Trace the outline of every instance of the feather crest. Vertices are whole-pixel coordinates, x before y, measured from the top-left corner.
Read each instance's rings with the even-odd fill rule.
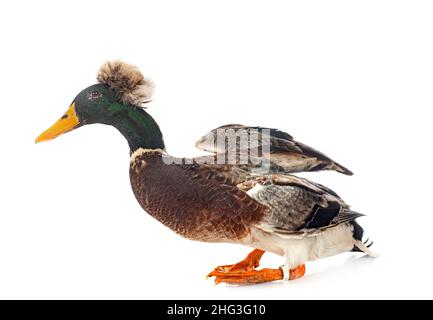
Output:
[[[108,85],[119,97],[122,103],[126,103],[143,108],[145,103],[149,102],[154,90],[154,84],[150,79],[146,79],[137,67],[117,60],[118,61],[108,61],[101,66],[97,75],[98,82]]]

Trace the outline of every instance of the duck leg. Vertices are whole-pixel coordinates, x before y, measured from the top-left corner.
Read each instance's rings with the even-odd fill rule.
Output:
[[[294,280],[300,278],[304,276],[306,271],[305,264],[303,264],[293,269],[290,269],[289,276],[289,280]]]
[[[215,276],[215,285],[223,282],[231,284],[250,284],[267,282],[272,281],[281,280],[285,277],[283,271],[281,268],[277,269],[269,269],[265,268],[267,269],[244,271],[242,272],[222,272],[214,271],[209,274],[209,276]]]
[[[239,272],[222,272],[214,271],[208,276],[215,276],[215,283],[218,284],[222,282],[233,284],[250,284],[267,282],[285,279],[283,268],[275,269],[269,269],[265,268],[260,270],[254,270]],[[293,280],[297,279],[301,277],[305,274],[305,265],[301,265],[294,269],[291,269],[289,272],[288,280]]]
[[[301,265],[296,268],[289,270],[289,274],[285,276],[283,268],[273,269],[264,268],[266,269],[256,270],[255,268],[259,266],[260,260],[265,251],[257,249],[254,249],[244,260],[232,265],[226,265],[217,267],[212,272],[208,274],[208,277],[215,277],[215,283],[218,284],[222,282],[235,284],[259,283],[286,279],[293,280],[302,277],[305,273],[305,265]]]
[[[212,277],[214,272],[233,273],[239,273],[247,271],[250,271],[259,266],[259,263],[261,258],[265,252],[265,251],[258,249],[254,249],[245,259],[235,264],[231,265],[225,265],[216,267],[212,272],[208,274],[208,277]]]

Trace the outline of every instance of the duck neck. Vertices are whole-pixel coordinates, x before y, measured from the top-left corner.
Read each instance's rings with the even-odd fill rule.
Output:
[[[154,119],[145,111],[139,108],[128,106],[127,108],[123,108],[122,112],[117,114],[109,123],[119,130],[128,142],[131,154],[139,148],[148,149],[165,149],[165,147],[162,134],[158,125]]]

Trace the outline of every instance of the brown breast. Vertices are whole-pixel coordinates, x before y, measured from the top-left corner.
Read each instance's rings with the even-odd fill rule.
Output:
[[[218,170],[212,170],[207,166],[196,164],[167,164],[163,161],[161,151],[146,151],[134,157],[130,165],[130,178],[133,191],[140,205],[152,216],[177,233],[189,239],[210,242],[237,242],[249,234],[250,226],[261,221],[267,208],[257,202],[235,186],[227,183],[227,179],[218,174]]]

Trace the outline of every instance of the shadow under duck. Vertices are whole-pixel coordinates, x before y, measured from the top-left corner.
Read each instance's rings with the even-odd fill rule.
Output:
[[[363,215],[353,211],[335,192],[324,186],[290,174],[294,172],[326,170],[333,170],[349,175],[353,173],[322,153],[294,140],[289,134],[275,129],[237,125],[227,125],[212,130],[197,142],[196,146],[214,154],[190,159],[173,158],[166,152],[162,134],[157,122],[143,109],[152,97],[153,85],[136,67],[119,61],[105,63],[100,69],[97,76],[98,83],[88,87],[78,94],[65,114],[51,127],[37,137],[36,142],[50,140],[64,133],[88,124],[99,123],[114,126],[126,139],[130,148],[130,180],[135,197],[145,211],[176,233],[191,240],[242,244],[255,248],[244,260],[235,264],[216,267],[209,275],[215,277],[216,283],[255,283],[285,279],[295,279],[304,276],[306,262],[348,251],[358,251],[373,255],[367,242],[362,242],[363,230],[355,219]],[[247,162],[227,161],[230,146],[215,143],[217,135],[221,130],[261,136],[256,144],[234,144],[235,159],[251,154],[252,149],[259,148],[263,149],[261,156],[269,160],[269,165],[263,168],[249,157]],[[275,269],[256,269],[265,250],[285,257],[285,265]]]

